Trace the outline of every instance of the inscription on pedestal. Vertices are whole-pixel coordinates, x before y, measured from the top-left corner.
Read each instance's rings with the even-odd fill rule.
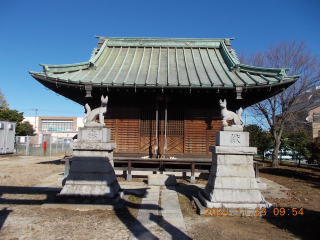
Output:
[[[222,131],[216,133],[216,146],[230,146],[245,147],[249,146],[249,133],[247,132],[230,132]]]
[[[240,141],[240,135],[238,134],[231,134],[230,141],[231,145],[232,144],[242,143]]]
[[[78,139],[78,141],[85,142],[110,142],[110,129],[99,127],[87,127],[83,128],[79,128]]]
[[[95,130],[90,130],[87,134],[88,138],[91,139],[97,139],[98,137],[98,132]]]

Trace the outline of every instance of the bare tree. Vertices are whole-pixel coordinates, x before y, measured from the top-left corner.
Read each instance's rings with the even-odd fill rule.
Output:
[[[258,122],[263,125],[269,130],[273,137],[274,143],[274,147],[272,155],[273,163],[272,162],[273,167],[278,167],[278,154],[282,135],[286,124],[290,122],[295,121],[296,113],[304,109],[308,103],[308,93],[313,90],[315,86],[320,80],[320,63],[319,58],[313,56],[305,41],[300,42],[294,41],[289,42],[282,42],[275,45],[271,45],[265,52],[259,52],[248,55],[241,54],[240,58],[242,62],[256,66],[275,68],[283,68],[287,69],[287,75],[300,75],[299,80],[288,88],[277,95],[252,106],[249,110]]]

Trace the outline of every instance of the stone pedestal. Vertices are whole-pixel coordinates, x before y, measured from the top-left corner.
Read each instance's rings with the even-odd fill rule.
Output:
[[[61,203],[77,203],[100,204],[112,204],[117,202],[120,196],[119,194],[120,186],[116,178],[113,166],[113,151],[116,147],[116,143],[110,143],[110,129],[105,128],[97,126],[99,127],[85,127],[79,129],[78,137],[78,141],[73,143],[73,151],[72,164],[65,185],[55,201]]]
[[[243,208],[252,209],[265,207],[266,208],[271,207],[271,204],[265,201],[264,198],[260,192],[255,177],[253,166],[253,156],[258,150],[254,147],[249,147],[249,133],[245,132],[240,132],[222,131],[216,133],[216,140],[217,146],[210,146],[210,152],[212,152],[212,165],[208,181],[204,191],[199,193],[199,196],[208,208],[228,208],[232,209]]]

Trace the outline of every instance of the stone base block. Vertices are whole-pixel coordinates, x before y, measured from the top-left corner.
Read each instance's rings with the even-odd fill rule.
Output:
[[[177,184],[176,180],[175,175],[171,175],[157,174],[151,174],[153,175],[148,175],[148,185],[154,185],[158,186],[162,185],[169,186],[173,186]]]
[[[94,185],[107,185],[112,183],[117,180],[115,175],[114,172],[104,173],[96,173],[88,172],[90,173],[80,172],[73,172],[68,175],[66,183],[68,185]]]
[[[209,151],[213,153],[220,154],[227,154],[231,155],[235,154],[246,155],[252,155],[257,154],[257,148],[255,147],[248,147],[228,146],[209,146]]]
[[[131,174],[127,174],[126,179],[128,181],[132,181],[132,175]]]
[[[236,132],[243,132],[243,126],[231,125],[233,126],[223,126],[221,127],[221,131]]]
[[[109,143],[91,142],[84,142],[79,141],[75,142],[72,142],[70,146],[75,150],[79,150],[96,151],[113,151],[116,147],[116,143]]]
[[[208,200],[211,202],[234,202],[241,203],[252,202],[256,203],[265,202],[264,198],[258,189],[257,190],[239,189],[213,189],[211,185],[207,184],[203,192]]]
[[[58,178],[58,186],[64,186],[66,182],[67,177],[60,177],[62,178]]]
[[[110,162],[108,161],[85,161],[73,160],[72,163],[70,170],[70,173],[74,172],[85,173],[107,173],[114,170]]]
[[[81,198],[88,198],[86,199],[97,198],[103,198],[101,199],[113,198],[120,191],[120,186],[117,180],[112,164],[108,158],[102,157],[81,157],[77,156],[72,158],[73,159],[69,174],[67,178],[66,183],[61,192],[59,196],[66,199],[68,198],[72,199],[74,198],[78,199],[82,199],[80,202],[85,201]]]
[[[241,208],[239,209],[243,210],[243,208],[255,210],[257,208],[271,208],[272,206],[272,204],[264,200],[262,202],[240,202],[236,201],[232,202],[226,202],[222,201],[212,202],[207,200],[204,193],[203,192],[199,192],[198,195],[202,203],[208,208],[220,208],[227,209],[225,208],[232,209],[236,209]],[[263,196],[261,197],[264,199]]]
[[[103,196],[97,197],[89,196],[83,197],[85,196],[64,195],[61,195],[61,194],[55,197],[53,201],[55,203],[77,204],[115,204],[119,202],[123,195],[123,193],[122,191],[118,191],[113,197],[101,197]]]
[[[195,176],[191,176],[190,179],[190,183],[196,183],[196,181]]]
[[[267,184],[265,183],[257,183],[259,190],[266,190],[267,188]]]
[[[255,178],[255,174],[252,165],[221,165],[223,164],[218,165],[213,162],[211,167],[210,174],[217,177],[246,177]]]
[[[113,198],[120,189],[120,186],[117,180],[111,183],[99,184],[89,184],[87,183],[81,184],[81,181],[77,181],[76,183],[70,183],[67,181],[65,186],[63,188],[60,193],[61,196],[66,196],[87,197],[98,197],[109,198]]]
[[[253,156],[247,155],[231,155],[227,154],[219,155],[213,154],[212,159],[212,163],[222,165],[253,165]]]
[[[208,180],[208,186],[209,184],[212,188],[219,189],[258,189],[258,186],[256,181],[254,177],[214,177],[211,173]]]

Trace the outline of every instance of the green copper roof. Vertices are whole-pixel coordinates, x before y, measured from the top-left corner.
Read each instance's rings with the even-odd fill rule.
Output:
[[[52,65],[40,64],[43,68],[43,72],[30,72],[31,75],[38,79],[39,78],[57,82],[73,84],[92,84],[93,87],[104,86],[149,87],[203,87],[207,88],[218,87],[249,87],[278,84],[282,84],[296,81],[300,76],[286,76],[286,69],[275,69],[256,67],[240,64],[234,50],[230,48],[230,39],[201,39],[147,38],[117,38],[99,37],[99,43],[88,62],[74,64],[60,65]]]

